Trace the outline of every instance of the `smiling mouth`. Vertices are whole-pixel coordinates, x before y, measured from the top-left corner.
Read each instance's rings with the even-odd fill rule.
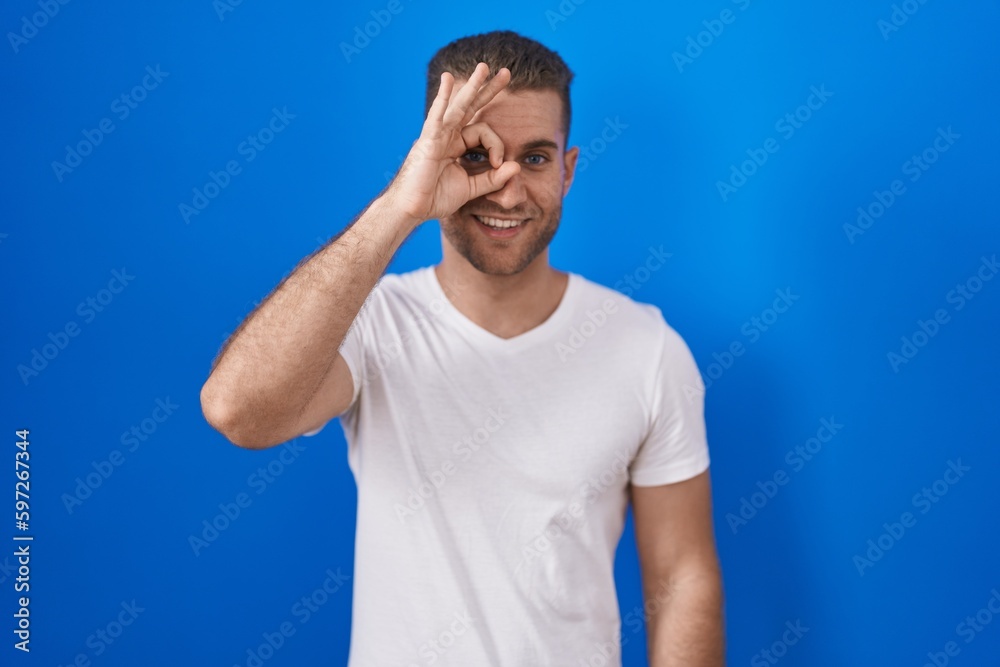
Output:
[[[471,216],[476,219],[481,224],[492,229],[500,230],[505,229],[520,227],[523,223],[527,221],[527,218],[519,219],[498,218],[490,216],[473,215]]]

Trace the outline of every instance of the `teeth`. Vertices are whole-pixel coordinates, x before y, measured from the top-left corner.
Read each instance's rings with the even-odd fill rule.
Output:
[[[505,220],[482,216],[475,216],[479,221],[491,227],[502,229],[517,226],[521,224],[522,220]]]

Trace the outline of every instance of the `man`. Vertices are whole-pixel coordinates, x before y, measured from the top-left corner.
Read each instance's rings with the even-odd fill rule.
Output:
[[[646,601],[650,663],[655,666],[716,667],[723,663],[722,590],[713,534],[707,449],[701,395],[683,389],[704,386],[688,347],[656,309],[548,264],[548,246],[560,222],[562,201],[572,182],[579,149],[566,147],[570,117],[569,85],[573,75],[556,53],[513,32],[496,32],[457,40],[437,53],[429,65],[426,121],[395,179],[339,236],[299,264],[237,331],[219,356],[201,395],[206,419],[236,445],[262,449],[316,431],[339,415],[349,445],[348,460],[359,489],[350,666],[402,665],[620,665],[620,620],[612,564],[631,499]],[[433,218],[441,221],[443,258],[439,265],[382,277],[393,254],[418,225]],[[608,232],[629,234],[627,220]]]

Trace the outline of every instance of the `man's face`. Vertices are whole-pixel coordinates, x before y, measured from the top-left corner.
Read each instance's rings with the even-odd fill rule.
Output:
[[[562,126],[562,100],[553,90],[522,90],[512,93],[505,89],[478,112],[471,122],[485,122],[503,141],[505,161],[515,160],[522,169],[499,190],[469,201],[455,213],[440,220],[442,232],[447,242],[479,271],[492,275],[511,275],[523,271],[544,252],[557,230],[561,215],[562,201],[571,184],[578,154],[578,148],[565,151],[566,138]],[[470,174],[479,174],[491,168],[484,148],[471,149],[458,163]],[[495,224],[499,220],[518,223],[504,229],[498,229],[483,222],[484,218]],[[456,79],[455,89],[466,82]]]

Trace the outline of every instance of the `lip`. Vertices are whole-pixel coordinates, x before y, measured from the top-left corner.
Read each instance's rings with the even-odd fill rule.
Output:
[[[530,219],[514,218],[505,218],[491,215],[487,217],[504,220],[521,220],[520,224],[515,226],[502,229],[496,229],[479,221],[479,217],[474,214],[470,214],[475,224],[488,238],[497,239],[510,239],[518,235]]]

